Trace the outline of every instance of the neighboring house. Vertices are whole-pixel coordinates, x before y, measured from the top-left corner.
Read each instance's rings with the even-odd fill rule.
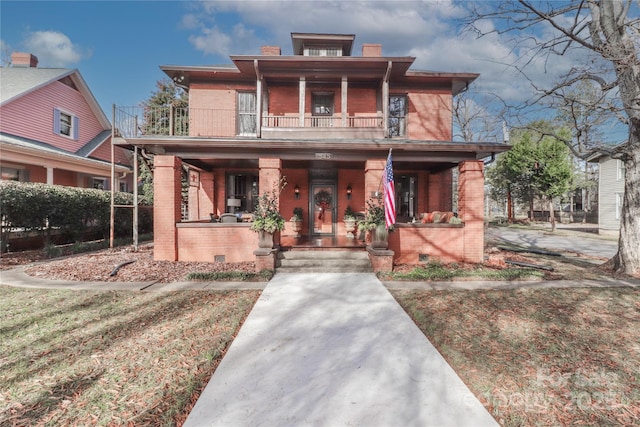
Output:
[[[623,201],[625,178],[625,169],[624,162],[601,153],[597,153],[586,160],[590,162],[599,163],[598,192],[598,230],[600,234],[618,235],[620,228],[620,219]]]
[[[233,55],[229,66],[161,66],[162,70],[189,93],[189,109],[162,109],[116,108],[117,145],[140,147],[146,155],[154,155],[154,255],[157,260],[256,262],[258,267],[275,265],[254,254],[258,240],[247,224],[209,223],[210,214],[253,212],[258,195],[272,190],[283,176],[288,184],[279,197],[280,212],[288,219],[296,207],[302,207],[304,220],[299,241],[330,247],[347,234],[341,217],[348,206],[358,213],[366,210],[368,200],[379,193],[387,156],[392,148],[398,222],[389,239],[389,253],[395,263],[414,263],[431,258],[447,261],[483,262],[484,158],[509,149],[506,144],[452,142],[452,100],[455,95],[465,90],[478,74],[410,70],[414,57],[384,57],[380,44],[363,44],[361,56],[351,56],[355,35],[291,33],[293,55],[282,55],[279,47],[263,46],[260,55]],[[464,224],[421,224],[421,219],[427,212],[452,210],[452,169],[458,168],[458,213]],[[181,173],[188,169],[188,221],[181,220]],[[292,234],[289,222],[282,239]]]
[[[77,69],[37,68],[38,59],[29,53],[12,53],[12,67],[0,67],[0,165],[2,179],[26,182],[35,182],[70,186],[109,189],[111,170],[111,125]],[[118,178],[118,191],[132,191],[131,157],[124,148],[115,147],[115,172]]]

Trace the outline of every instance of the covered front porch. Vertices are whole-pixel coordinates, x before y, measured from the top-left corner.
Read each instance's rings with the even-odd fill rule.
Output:
[[[158,260],[243,262],[257,260],[258,235],[250,230],[251,212],[259,194],[274,189],[283,178],[288,183],[279,194],[279,211],[288,221],[297,207],[303,212],[302,230],[293,232],[293,222],[287,221],[275,251],[325,248],[364,251],[368,243],[359,234],[349,237],[342,217],[348,208],[358,214],[365,214],[367,201],[379,199],[382,191],[381,182],[388,151],[378,150],[374,156],[363,151],[357,156],[353,153],[312,153],[306,155],[290,152],[279,158],[259,154],[256,159],[229,159],[219,153],[217,158],[206,156],[154,154],[155,225],[155,244],[154,257]],[[481,262],[483,258],[483,228],[484,196],[483,161],[474,159],[454,160],[449,153],[447,161],[435,153],[418,155],[394,150],[398,220],[388,239],[391,264],[415,264],[429,260]],[[458,196],[456,213],[461,223],[423,223],[423,218],[428,212],[454,212],[454,192]],[[188,195],[184,212],[183,170],[188,170]],[[275,255],[256,264],[263,268],[275,269]],[[211,218],[227,217],[236,217],[232,222],[212,222]],[[458,168],[458,184],[453,184],[453,171]]]

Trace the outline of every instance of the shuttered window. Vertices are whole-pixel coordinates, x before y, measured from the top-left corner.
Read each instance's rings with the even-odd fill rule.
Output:
[[[77,117],[59,109],[54,109],[54,133],[71,138],[77,141],[78,135],[79,121]]]

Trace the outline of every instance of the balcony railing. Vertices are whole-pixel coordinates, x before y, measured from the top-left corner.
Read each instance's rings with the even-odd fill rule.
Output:
[[[114,121],[117,136],[125,138],[138,138],[164,136],[221,137],[248,136],[256,136],[256,124],[255,115],[248,113],[238,114],[236,110],[224,109],[206,109],[159,107],[116,107]],[[377,115],[365,116],[349,116],[345,118],[332,116],[310,116],[304,117],[302,126],[298,114],[262,116],[261,128],[275,131],[286,128],[308,129],[329,128],[344,130],[372,129],[381,130],[383,126],[383,118]]]

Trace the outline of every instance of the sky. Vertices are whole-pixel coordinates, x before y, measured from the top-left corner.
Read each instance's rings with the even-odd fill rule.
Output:
[[[291,54],[291,32],[356,34],[353,55],[361,55],[361,43],[380,43],[384,56],[415,56],[413,69],[453,72],[473,72],[482,74],[475,84],[475,90],[517,103],[531,97],[528,85],[511,65],[527,60],[526,50],[512,49],[509,36],[492,35],[481,38],[462,30],[458,20],[468,15],[467,7],[472,3],[444,0],[408,1],[391,0],[361,1],[349,0],[327,1],[278,1],[264,0],[242,1],[22,1],[0,0],[0,44],[3,66],[14,51],[33,53],[39,58],[39,67],[77,68],[109,118],[112,104],[120,106],[134,106],[150,97],[158,80],[167,76],[158,68],[162,65],[215,65],[231,63],[228,55],[259,54],[261,45],[279,45],[284,55]],[[537,61],[529,66],[529,74],[537,81],[546,81],[571,66],[571,55],[548,61]],[[487,21],[482,24],[489,30],[494,23]]]

